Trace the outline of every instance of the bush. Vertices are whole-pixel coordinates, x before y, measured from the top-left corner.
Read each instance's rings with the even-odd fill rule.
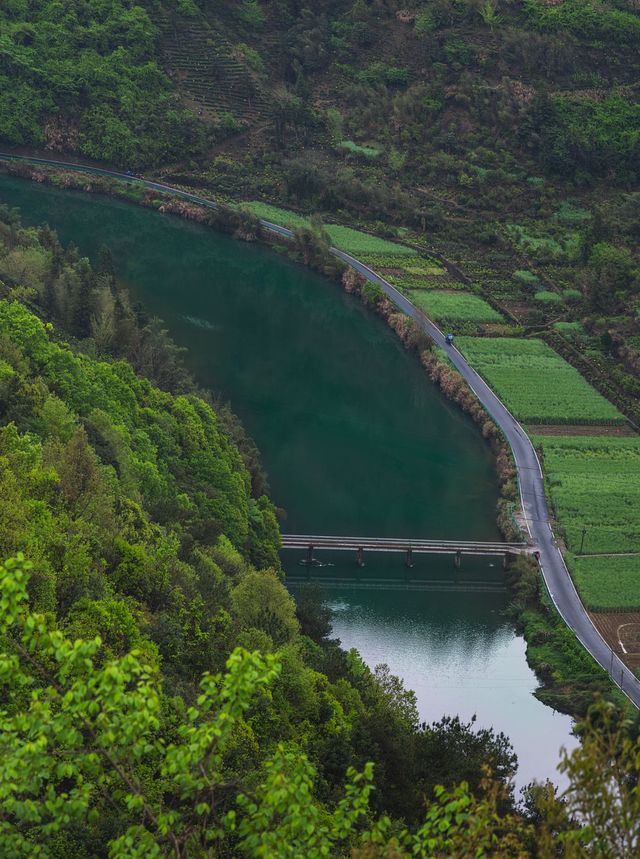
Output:
[[[535,293],[534,297],[536,301],[549,304],[555,304],[562,303],[562,297],[557,293],[546,290],[542,290]]]

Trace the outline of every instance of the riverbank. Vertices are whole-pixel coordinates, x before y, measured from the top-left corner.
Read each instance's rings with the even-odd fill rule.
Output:
[[[203,212],[199,214],[194,212],[190,204],[184,205],[182,200],[179,204],[164,208],[184,216],[212,225],[223,222],[226,226],[226,231],[241,237],[256,239],[260,234],[260,230],[246,229],[246,219],[242,219],[245,225],[241,230],[237,228],[241,225],[235,220],[237,213],[232,213],[222,218],[217,217],[220,211],[216,209],[216,216],[213,220],[214,224],[209,220],[210,212]],[[140,202],[140,198],[144,197],[144,204],[160,209],[164,204],[156,192],[145,195],[141,193],[141,188],[127,189],[127,191],[133,190],[132,194],[128,193],[123,195],[125,199],[134,202]],[[295,252],[298,257],[306,255],[307,259],[302,261],[310,262],[316,256],[316,264],[324,265],[314,252],[312,255],[308,249],[314,245],[306,239],[302,252],[296,248]],[[109,192],[103,185],[99,187],[94,178],[91,178],[91,188],[85,180],[82,184],[82,177],[76,177],[80,190],[97,190],[103,192]]]

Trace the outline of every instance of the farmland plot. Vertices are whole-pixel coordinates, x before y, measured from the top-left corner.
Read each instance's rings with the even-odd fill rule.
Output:
[[[577,588],[587,608],[593,611],[619,611],[640,609],[640,556],[605,557],[595,556],[569,556],[567,560]]]
[[[310,223],[309,219],[292,211],[287,210],[265,203],[258,201],[242,202],[238,208],[250,212],[258,218],[283,226],[293,229],[309,227]]]
[[[565,534],[568,547],[572,552],[584,554],[640,552],[640,437],[613,438],[603,437],[557,437],[543,436],[536,439],[536,445],[542,448],[549,495],[553,509]]]
[[[502,322],[502,316],[480,297],[467,293],[430,290],[428,291],[411,291],[409,295],[412,301],[431,318],[439,321],[443,320],[477,322]]]
[[[358,256],[362,254],[383,254],[401,257],[417,257],[418,253],[416,249],[399,244],[344,226],[329,223],[325,228],[333,244],[340,249],[348,253]]]
[[[495,390],[518,419],[531,423],[546,424],[624,424],[625,420],[622,414],[593,388],[577,371],[542,341],[510,338],[492,338],[460,337],[457,342],[460,349],[470,362]]]

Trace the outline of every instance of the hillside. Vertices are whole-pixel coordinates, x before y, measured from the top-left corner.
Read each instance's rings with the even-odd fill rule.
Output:
[[[390,235],[402,227],[405,236],[458,265],[459,274],[527,332],[539,333],[639,423],[640,324],[637,312],[640,112],[637,102],[640,19],[632,2],[591,3],[586,0],[457,3],[447,0],[430,3],[335,0],[312,5],[292,0],[225,2],[86,2],[59,17],[57,3],[41,1],[29,4],[9,3],[0,12],[0,139],[6,145],[35,147],[78,154],[128,168],[154,169],[170,178],[233,199],[265,200]]]
[[[430,726],[419,725],[415,697],[384,666],[371,672],[355,652],[345,653],[330,636],[329,616],[315,591],[302,591],[296,604],[283,584],[278,555],[279,529],[252,446],[232,416],[212,407],[210,395],[195,388],[158,320],[145,320],[131,306],[126,289],[114,279],[106,250],[96,271],[72,248],[63,248],[50,228],[23,228],[14,214],[1,210],[0,219],[0,554],[6,558],[21,552],[30,560],[29,582],[19,591],[38,621],[72,642],[101,640],[100,653],[93,653],[87,690],[108,696],[115,674],[97,683],[97,672],[116,664],[128,673],[116,712],[125,714],[134,677],[154,679],[144,696],[144,707],[157,695],[152,735],[163,748],[173,740],[189,706],[198,703],[203,672],[223,672],[235,649],[258,650],[279,667],[268,696],[260,696],[244,719],[234,715],[234,734],[216,765],[219,777],[248,788],[257,782],[281,744],[313,766],[313,799],[322,815],[340,798],[349,767],[375,761],[377,790],[371,808],[415,823],[422,818],[425,798],[435,798],[434,785],[467,781],[474,796],[488,798],[483,769],[488,762],[501,785],[517,765],[507,737],[448,718]],[[0,825],[0,843],[25,836],[27,846],[6,855],[31,855],[32,843],[45,844],[51,857],[108,855],[103,848],[133,821],[120,789],[109,802],[99,789],[88,800],[93,816],[82,833],[73,826],[47,830],[56,810],[44,801],[46,789],[68,797],[70,777],[49,773],[15,784],[12,757],[30,747],[21,732],[31,733],[21,716],[33,706],[34,733],[40,733],[45,723],[37,698],[78,679],[79,665],[66,667],[50,689],[42,679],[52,667],[45,648],[39,674],[14,686],[16,662],[3,673],[3,722],[0,785],[6,817]],[[2,568],[2,662],[18,639],[7,631],[21,613],[7,608],[21,576]],[[49,734],[44,762],[73,759],[67,739]],[[175,807],[174,781],[156,772],[162,790],[153,799]],[[158,758],[143,758],[131,776],[147,785]],[[128,767],[129,737],[121,725],[116,732]],[[29,802],[37,800],[42,826],[33,829]],[[503,811],[515,807],[510,788],[504,787]],[[93,763],[82,763],[80,782],[91,778]],[[252,678],[267,668],[245,663]],[[52,700],[52,719],[67,712]],[[23,695],[27,685],[35,691],[30,705]],[[224,842],[229,850],[238,838],[230,833]],[[88,715],[111,711],[105,702]],[[45,638],[38,636],[31,652],[39,651]]]

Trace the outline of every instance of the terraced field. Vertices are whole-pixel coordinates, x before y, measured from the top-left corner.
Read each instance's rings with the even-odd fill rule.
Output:
[[[194,109],[218,121],[227,113],[249,125],[268,114],[268,97],[257,75],[252,75],[243,61],[236,54],[236,49],[222,34],[214,31],[200,19],[192,23],[179,16],[166,15],[156,15],[156,21],[162,33],[161,46],[173,78],[186,103]]]
[[[640,607],[640,436],[618,438],[596,437],[540,436],[535,439],[536,445],[542,450],[549,497],[570,551],[567,558],[575,582],[587,606],[593,610],[620,610]],[[621,553],[639,553],[621,557],[613,557]]]
[[[542,341],[504,338],[459,337],[457,345],[468,360],[494,389],[518,419],[529,423],[546,424],[626,424],[624,416],[592,387],[577,371]]]
[[[542,449],[551,502],[566,534],[567,545],[572,552],[588,554],[607,553],[640,552],[640,437],[609,438],[605,437],[560,437],[545,436],[535,439],[536,445]]]
[[[475,295],[464,292],[453,292],[432,290],[422,291],[411,290],[408,294],[414,304],[424,311],[430,318],[437,321],[478,322],[501,322],[503,317],[483,299]]]
[[[294,229],[309,227],[310,223],[309,219],[297,213],[259,201],[250,201],[239,204],[238,208],[248,211],[260,219],[266,220],[276,224]]]
[[[337,224],[328,224],[325,228],[333,243],[337,248],[350,254],[357,255],[359,259],[373,255],[382,255],[401,258],[406,257],[417,257],[419,253],[416,249],[389,241],[385,239],[357,230]]]
[[[627,611],[640,609],[640,556],[600,557],[567,555],[567,562],[577,588],[586,607],[593,611]]]

